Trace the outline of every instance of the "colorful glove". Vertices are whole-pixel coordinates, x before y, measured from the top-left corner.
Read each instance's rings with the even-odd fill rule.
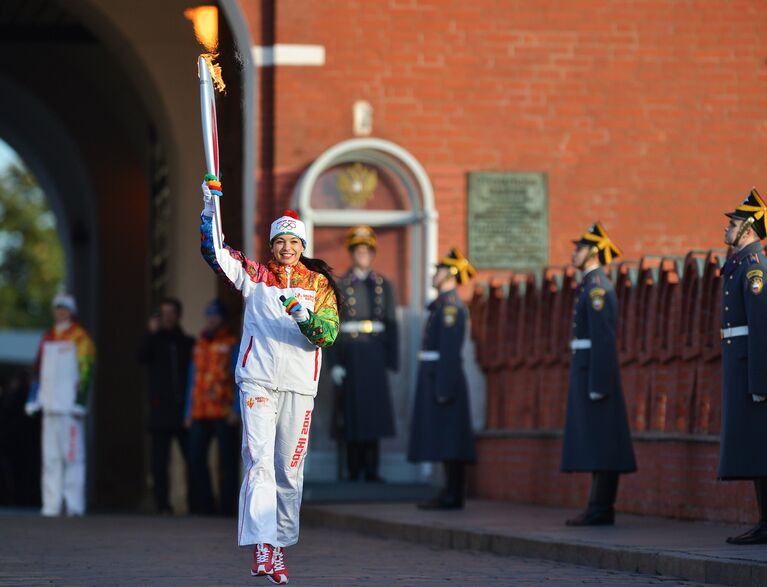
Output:
[[[280,300],[286,311],[296,322],[300,323],[309,320],[309,312],[299,303],[297,299],[292,296],[287,298],[280,296]]]
[[[215,210],[214,196],[221,197],[223,194],[220,181],[213,174],[206,174],[202,187],[204,206],[203,214],[207,216],[212,216]]]

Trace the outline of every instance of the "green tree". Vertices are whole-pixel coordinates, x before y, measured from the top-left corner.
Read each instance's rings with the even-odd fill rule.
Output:
[[[50,325],[50,303],[64,281],[64,257],[55,224],[55,216],[49,208],[44,194],[31,174],[24,168],[16,164],[11,164],[0,173],[0,328],[41,328]]]

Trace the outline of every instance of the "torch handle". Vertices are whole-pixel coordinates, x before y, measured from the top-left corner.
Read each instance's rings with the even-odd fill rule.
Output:
[[[207,62],[201,55],[198,60],[200,91],[201,117],[204,152],[206,161],[207,172],[220,178],[219,169],[219,157],[217,123],[215,98],[212,80]],[[215,196],[215,205],[216,229],[219,243],[223,244],[223,236],[219,197]]]

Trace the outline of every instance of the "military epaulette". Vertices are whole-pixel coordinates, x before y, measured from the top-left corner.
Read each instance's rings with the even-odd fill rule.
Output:
[[[758,264],[762,263],[761,262],[758,253],[752,253],[746,259],[749,265]]]

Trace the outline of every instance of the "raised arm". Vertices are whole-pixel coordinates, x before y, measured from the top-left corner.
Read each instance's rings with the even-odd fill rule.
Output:
[[[213,176],[207,175],[206,180],[202,185],[204,208],[201,215],[201,252],[203,257],[215,272],[225,277],[233,287],[242,292],[244,297],[248,297],[253,289],[253,284],[259,273],[265,271],[262,265],[246,258],[241,252],[233,249],[218,239],[218,234],[215,229],[216,211],[213,198],[221,196],[221,184]]]

